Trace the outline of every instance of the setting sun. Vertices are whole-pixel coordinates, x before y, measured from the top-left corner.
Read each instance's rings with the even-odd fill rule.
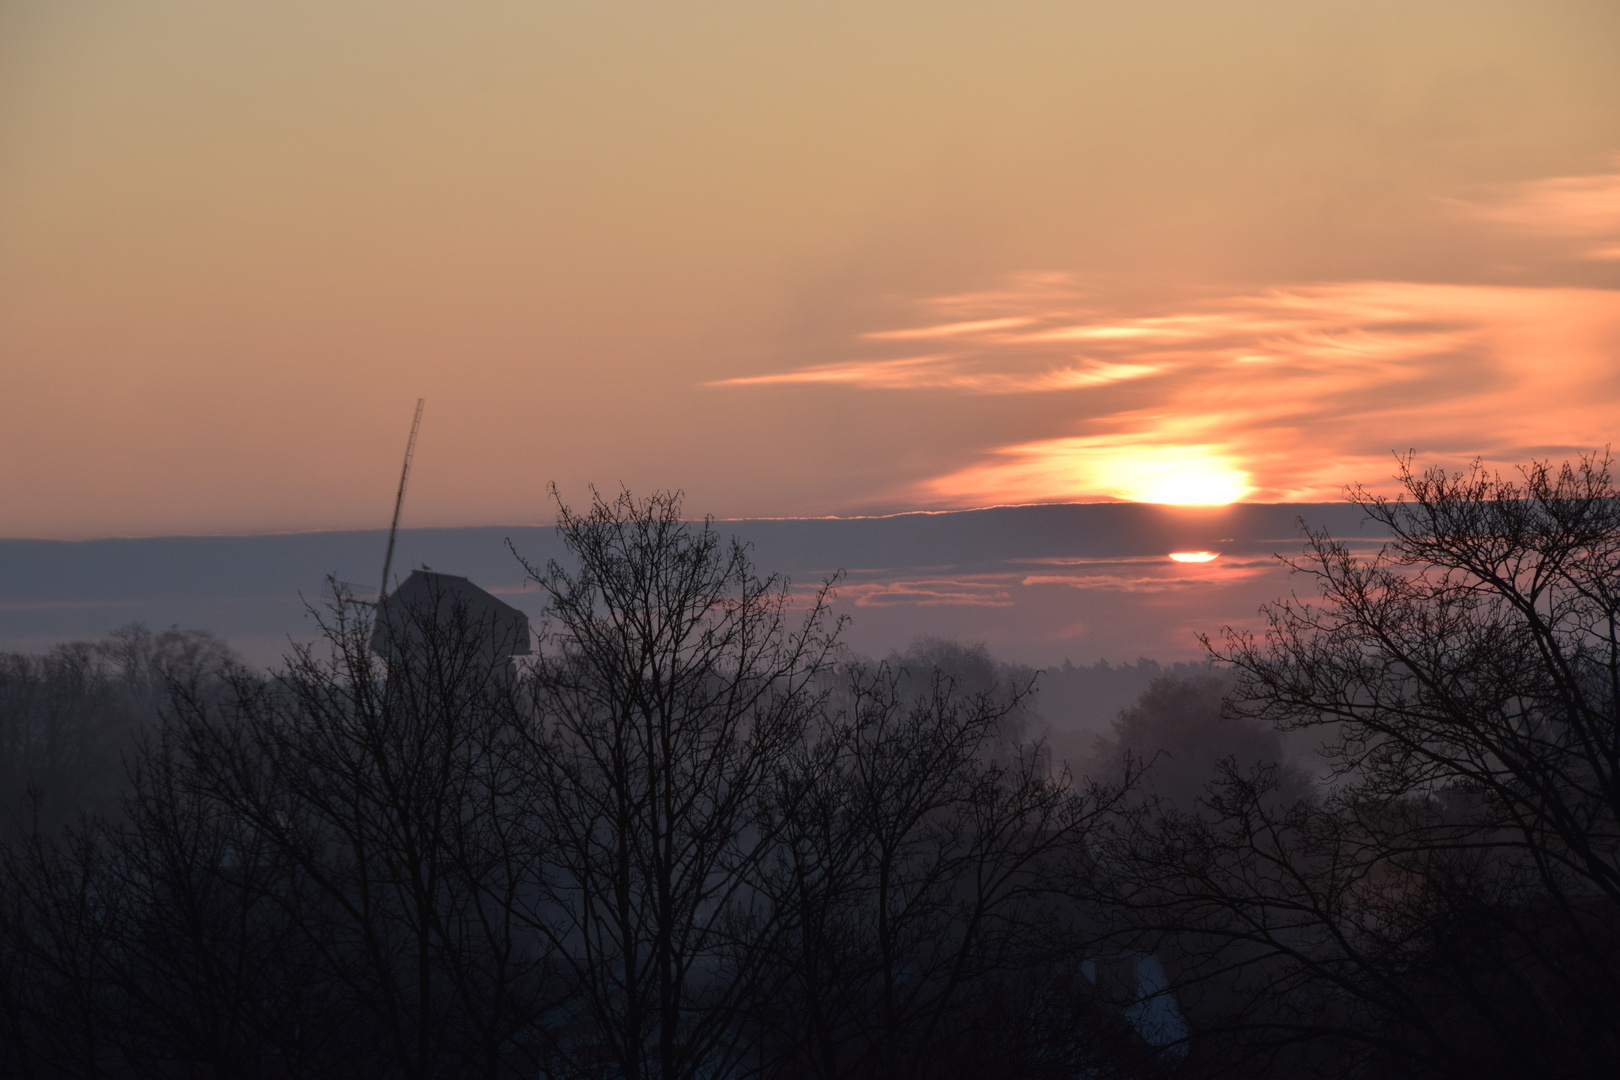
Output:
[[[928,482],[924,489],[933,498],[952,503],[985,505],[1065,499],[1080,501],[1107,499],[1168,505],[1223,506],[1242,500],[1254,490],[1250,475],[1219,447],[1208,445],[1163,445],[1112,435],[1052,439],[997,449],[992,460]]]
[[[1196,551],[1192,552],[1171,552],[1168,557],[1173,561],[1181,563],[1205,563],[1210,562],[1218,558],[1218,553],[1206,551]]]
[[[1177,505],[1224,505],[1238,501],[1252,490],[1246,473],[1199,447],[1157,447],[1125,449],[1107,465],[1111,485],[1121,497],[1132,501]]]

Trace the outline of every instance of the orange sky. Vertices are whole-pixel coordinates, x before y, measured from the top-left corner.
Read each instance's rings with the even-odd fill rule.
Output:
[[[811,515],[1049,500],[1315,499],[1389,476],[1392,451],[1511,462],[1620,441],[1620,4],[1595,2],[1237,2],[821,3],[345,2],[76,4],[12,0],[0,6],[0,535],[59,537],[385,526],[414,399],[428,398],[405,522],[416,526],[547,520],[546,481],[577,500],[587,484],[684,487],[691,511],[731,516]]]

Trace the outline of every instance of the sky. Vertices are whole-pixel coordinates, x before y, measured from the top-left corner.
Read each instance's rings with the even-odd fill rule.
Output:
[[[1397,451],[1431,464],[1560,458],[1613,443],[1620,411],[1620,9],[1612,0],[870,3],[301,2],[254,4],[0,0],[0,537],[78,538],[370,528],[387,525],[413,406],[426,398],[405,523],[442,527],[550,521],[547,483],[580,502],[588,486],[684,489],[689,511],[734,518],[845,515],[1062,501],[1330,501],[1350,481],[1388,488]]]

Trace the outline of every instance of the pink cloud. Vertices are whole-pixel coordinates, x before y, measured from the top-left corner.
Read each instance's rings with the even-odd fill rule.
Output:
[[[1007,586],[1017,580],[1008,575],[1001,575],[990,580],[900,580],[844,585],[838,589],[840,599],[851,599],[856,607],[889,606],[899,604],[926,606],[942,605],[1008,607],[1015,604]]]
[[[1377,486],[1393,472],[1392,454],[1416,448],[1427,462],[1463,463],[1477,455],[1498,466],[1570,454],[1614,443],[1620,409],[1620,290],[1365,280],[1251,291],[1133,310],[1100,302],[1062,273],[1016,275],[996,289],[926,299],[916,326],[859,334],[860,348],[880,355],[716,382],[725,387],[818,384],[900,392],[922,390],[973,395],[1060,395],[1068,420],[1043,401],[1023,438],[963,449],[952,465],[887,493],[905,505],[943,508],[1053,501],[1127,500],[1178,503],[1335,500],[1349,481]],[[1495,199],[1465,207],[1476,220],[1577,244],[1584,258],[1620,258],[1620,172],[1593,176],[1557,177],[1504,188]],[[949,354],[881,356],[882,347],[920,340],[948,341]]]
[[[1023,326],[1033,320],[1023,317],[1009,317],[957,322],[907,329],[870,332],[861,336],[874,340],[911,340],[958,337]]]
[[[987,365],[983,358],[951,356],[928,356],[886,360],[864,360],[813,366],[782,373],[734,378],[712,382],[710,386],[725,387],[807,384],[844,384],[863,388],[903,390],[940,389],[983,394],[1019,394],[1093,386],[1151,375],[1157,370],[1149,365],[1101,362],[1078,362],[1032,370],[998,370]]]
[[[1242,581],[1267,575],[1274,569],[1274,562],[1242,562],[1217,567],[1211,564],[1175,564],[1167,568],[1156,568],[1158,572],[1126,573],[1117,568],[1100,567],[1089,572],[1060,574],[1054,573],[1025,575],[1018,583],[1025,586],[1053,585],[1082,590],[1101,590],[1138,593],[1159,593],[1184,590],[1226,587]]]
[[[1577,241],[1580,257],[1596,260],[1620,260],[1620,171],[1605,174],[1547,178],[1504,187],[1494,199],[1478,203],[1460,202],[1456,204],[1467,216],[1530,235]],[[1620,170],[1620,155],[1615,156],[1615,164]]]
[[[1391,453],[1411,447],[1442,456],[1520,461],[1554,447],[1597,447],[1611,441],[1620,409],[1620,291],[1560,288],[1523,288],[1374,281],[1333,284],[1211,301],[1187,318],[1097,318],[1074,328],[1106,329],[1171,323],[1179,328],[1174,339],[1119,347],[1119,354],[1160,373],[1148,396],[1119,409],[1093,411],[1082,423],[1083,433],[1042,437],[990,449],[977,462],[918,484],[912,493],[923,502],[945,505],[1107,498],[1176,502],[1333,500],[1348,479],[1376,480],[1390,475]]]

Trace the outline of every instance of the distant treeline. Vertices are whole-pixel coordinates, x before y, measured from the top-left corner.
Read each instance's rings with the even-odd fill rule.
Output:
[[[324,614],[326,637],[269,674],[244,667],[207,634],[127,629],[102,642],[0,659],[0,764],[6,813],[0,861],[0,1073],[25,1077],[1011,1077],[1608,1075],[1620,1045],[1620,638],[1620,509],[1603,462],[1589,460],[1512,485],[1481,473],[1409,475],[1407,504],[1363,503],[1396,539],[1377,561],[1357,560],[1327,536],[1311,536],[1304,560],[1321,600],[1275,606],[1267,634],[1215,642],[1216,667],[1137,664],[1031,672],[962,645],[929,640],[879,662],[849,655],[824,601],[754,572],[745,549],[682,517],[674,497],[620,498],[559,516],[571,563],[528,567],[548,601],[536,654],[514,665],[468,605],[442,597],[383,619],[341,595]],[[1056,756],[1047,732],[1094,732]],[[1289,760],[1302,738],[1318,755]]]

